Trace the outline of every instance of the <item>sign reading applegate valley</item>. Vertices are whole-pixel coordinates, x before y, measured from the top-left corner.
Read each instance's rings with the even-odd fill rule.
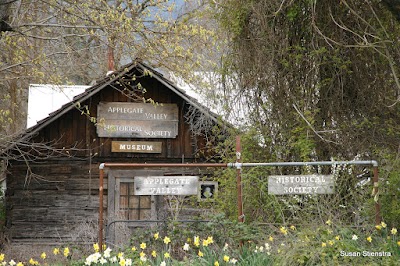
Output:
[[[134,176],[134,194],[137,195],[197,195],[198,191],[198,184],[199,176],[149,176],[145,177],[141,176]]]
[[[269,176],[268,181],[268,194],[283,195],[294,194],[292,195],[303,194],[334,194],[334,180],[333,175],[279,175],[277,176]]]
[[[115,102],[109,102],[105,103],[101,102],[98,106],[97,121],[97,133],[99,137],[111,137],[134,138],[175,138],[178,134],[178,108],[176,104],[167,104],[157,105],[141,103]]]

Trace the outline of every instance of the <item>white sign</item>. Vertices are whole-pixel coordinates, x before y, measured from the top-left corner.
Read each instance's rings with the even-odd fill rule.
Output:
[[[334,180],[333,175],[282,175],[280,176],[269,176],[268,181],[268,194],[280,195],[297,194],[334,194]]]
[[[140,176],[134,176],[134,194],[137,195],[197,195],[198,191],[198,184],[199,176],[150,176],[146,177]]]

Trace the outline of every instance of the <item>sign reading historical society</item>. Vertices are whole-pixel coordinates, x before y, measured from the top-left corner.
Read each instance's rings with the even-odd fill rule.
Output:
[[[197,195],[198,191],[198,184],[199,176],[149,176],[145,177],[141,176],[134,176],[134,194],[137,195]]]
[[[97,133],[99,137],[111,137],[134,138],[175,138],[178,134],[178,108],[176,104],[167,104],[157,105],[141,103],[117,102],[102,102],[98,104],[97,121]]]
[[[293,194],[334,194],[334,180],[333,175],[281,175],[279,176],[269,176],[268,181],[268,194],[282,195]]]

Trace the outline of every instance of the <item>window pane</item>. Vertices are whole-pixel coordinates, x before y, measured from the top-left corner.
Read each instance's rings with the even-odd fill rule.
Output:
[[[147,210],[143,210],[143,208],[140,212],[140,220],[149,219],[151,218],[151,210],[145,209]]]
[[[128,207],[128,196],[120,196],[120,209],[127,209]]]
[[[135,208],[135,209],[139,208],[139,196],[130,196],[129,201],[129,208]]]
[[[128,184],[130,183],[122,183],[121,181],[120,186],[120,195],[128,195]]]
[[[150,209],[151,207],[151,196],[142,196],[140,200],[140,208],[146,208]]]
[[[129,213],[129,220],[138,220],[138,211],[140,210],[130,210]]]

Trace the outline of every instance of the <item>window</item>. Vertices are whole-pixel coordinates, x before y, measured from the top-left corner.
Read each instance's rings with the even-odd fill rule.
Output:
[[[150,219],[151,215],[151,196],[134,196],[134,182],[130,181],[127,182],[122,180],[119,184],[119,189],[116,194],[119,195],[119,207],[117,211],[122,218],[128,220],[139,220]]]

